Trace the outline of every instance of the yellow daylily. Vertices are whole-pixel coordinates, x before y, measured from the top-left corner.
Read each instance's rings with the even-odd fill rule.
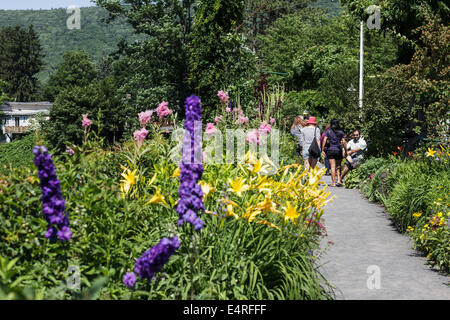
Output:
[[[278,230],[278,231],[282,231],[281,230],[279,227],[272,223],[268,221],[264,220],[259,220],[255,221],[255,223],[268,225]]]
[[[199,181],[199,183],[198,183],[201,187],[203,194],[203,198],[205,198],[211,193],[217,190],[206,182],[204,181]]]
[[[410,232],[414,231],[414,228],[412,226],[408,226],[407,229],[408,232]]]
[[[123,167],[126,170],[120,175],[125,178],[123,179],[125,180],[121,180],[131,185],[135,185],[136,183],[136,175],[137,169],[136,169],[131,172],[131,170],[127,168]],[[125,173],[126,172],[128,173]]]
[[[263,166],[262,162],[259,158],[253,165],[252,167],[250,164],[249,169],[250,171],[254,173],[258,173],[262,171],[261,170]]]
[[[247,208],[245,213],[243,214],[243,218],[247,219],[250,222],[254,221],[257,215],[258,215],[262,212],[259,210],[255,210],[255,208],[256,207],[252,206],[248,208]]]
[[[249,186],[246,184],[244,184],[244,183],[246,179],[244,178],[237,178],[234,180],[233,180],[229,178],[228,181],[230,184],[231,188],[230,188],[226,191],[231,191],[237,194],[239,197],[242,196],[242,192],[249,190]]]
[[[234,211],[233,206],[232,204],[228,204],[226,208],[226,212],[225,216],[227,217],[231,216],[235,218],[236,219],[240,218],[239,217]]]
[[[264,212],[278,212],[280,211],[276,210],[276,205],[271,199],[271,198],[266,196],[263,202],[259,202],[256,207]]]
[[[137,169],[136,169],[132,171],[129,169],[123,166],[121,166],[124,171],[121,175],[121,176],[125,179],[121,180],[120,188],[123,197],[129,193],[133,185],[136,185],[136,179],[137,181],[136,175]]]
[[[179,176],[181,171],[180,168],[181,167],[177,167],[174,171],[171,176],[173,178],[175,178]]]
[[[437,151],[430,148],[428,148],[428,152],[426,153],[426,157],[434,156],[434,155],[436,152]]]
[[[160,189],[158,188],[155,194],[145,205],[161,203],[167,204],[166,200],[165,202],[165,197],[160,193]]]
[[[231,200],[223,198],[222,197],[221,201],[226,204],[231,204],[233,206],[238,207],[239,205]]]
[[[417,213],[413,213],[413,217],[415,218],[419,218],[422,214],[421,212],[415,212]]]
[[[300,215],[301,214],[297,212],[295,206],[292,206],[290,201],[287,201],[286,205],[287,204],[284,215],[283,214],[284,220],[284,221],[291,220],[292,222],[296,224],[296,220]]]

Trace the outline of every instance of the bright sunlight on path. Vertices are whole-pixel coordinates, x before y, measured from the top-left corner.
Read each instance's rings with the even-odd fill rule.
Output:
[[[322,248],[327,247],[328,240],[333,242],[319,260],[321,266],[320,270],[325,277],[336,289],[336,299],[389,299],[428,299],[432,300],[441,299],[450,300],[450,277],[435,271],[425,264],[427,259],[412,249],[412,244],[408,237],[399,233],[390,219],[381,206],[369,202],[360,194],[359,190],[346,189],[342,187],[327,187],[336,197],[332,202],[328,204],[323,215],[328,234],[323,240]],[[379,289],[373,288],[378,284],[374,280],[379,270]],[[324,181],[330,185],[331,181],[329,176],[324,176]]]

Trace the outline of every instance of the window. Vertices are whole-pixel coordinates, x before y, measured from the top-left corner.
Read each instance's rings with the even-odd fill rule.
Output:
[[[20,126],[20,117],[15,117],[15,126],[18,127]]]

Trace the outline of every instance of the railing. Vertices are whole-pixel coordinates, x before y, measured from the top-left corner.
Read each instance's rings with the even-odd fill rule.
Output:
[[[28,128],[28,126],[5,126],[5,133],[25,133]]]

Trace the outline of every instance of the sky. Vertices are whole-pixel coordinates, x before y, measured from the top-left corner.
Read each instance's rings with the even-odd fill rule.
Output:
[[[70,6],[70,5],[74,5],[80,7],[85,7],[95,5],[89,0],[0,0],[0,9],[7,10],[22,9],[20,10],[29,9],[33,9],[37,10],[41,9],[62,8],[66,8]]]

